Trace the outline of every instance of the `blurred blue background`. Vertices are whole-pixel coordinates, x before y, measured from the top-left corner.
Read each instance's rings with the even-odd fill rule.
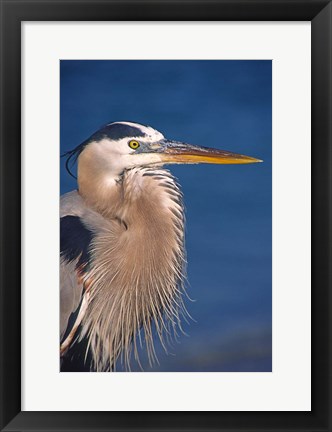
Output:
[[[190,165],[169,167],[183,188],[187,218],[186,237],[188,265],[189,295],[195,302],[186,301],[187,307],[194,320],[183,326],[188,335],[182,335],[178,343],[174,343],[167,356],[157,341],[157,350],[160,364],[150,368],[142,353],[145,371],[272,371],[272,363],[272,163],[272,62],[267,61],[72,61],[61,61],[61,153],[73,148],[87,138],[102,125],[111,121],[126,120],[150,125],[169,138],[194,144],[215,147],[263,159],[265,163],[245,165]],[[76,181],[65,171],[63,158],[61,164],[61,194],[76,188]],[[139,369],[133,362],[133,371]]]

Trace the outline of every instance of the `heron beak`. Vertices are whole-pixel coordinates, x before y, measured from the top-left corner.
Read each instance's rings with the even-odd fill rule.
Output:
[[[175,141],[171,141],[165,140],[163,144],[163,149],[160,153],[161,158],[164,163],[177,164],[196,164],[200,163],[221,164],[244,164],[262,162],[262,160],[247,156],[230,152],[228,151],[193,145]]]

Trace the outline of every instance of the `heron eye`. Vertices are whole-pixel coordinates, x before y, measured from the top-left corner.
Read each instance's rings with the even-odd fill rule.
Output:
[[[130,148],[135,149],[136,149],[140,146],[139,142],[135,140],[130,140],[128,144]]]

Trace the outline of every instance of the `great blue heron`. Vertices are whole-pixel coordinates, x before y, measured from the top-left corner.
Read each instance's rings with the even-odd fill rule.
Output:
[[[78,189],[61,196],[61,340],[60,351],[62,358],[76,341],[86,339],[91,358],[91,370],[102,371],[112,370],[120,354],[128,367],[131,350],[139,363],[136,337],[143,335],[150,362],[154,361],[153,325],[163,345],[163,334],[168,334],[180,324],[180,318],[185,310],[182,297],[185,273],[184,226],[184,213],[180,188],[172,174],[163,168],[163,164],[198,163],[231,164],[244,164],[260,161],[254,158],[225,151],[167,140],[161,133],[151,127],[129,122],[114,122],[103,127],[80,145],[68,152],[66,166],[69,172],[71,163],[78,161]]]

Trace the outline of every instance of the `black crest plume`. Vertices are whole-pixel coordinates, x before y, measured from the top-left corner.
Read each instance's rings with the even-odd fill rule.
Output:
[[[61,157],[65,157],[67,158],[65,164],[66,169],[69,174],[74,178],[77,179],[77,177],[72,173],[72,169],[75,164],[76,163],[79,156],[84,149],[85,147],[88,143],[88,141],[85,141],[73,149],[68,151],[61,155]]]

